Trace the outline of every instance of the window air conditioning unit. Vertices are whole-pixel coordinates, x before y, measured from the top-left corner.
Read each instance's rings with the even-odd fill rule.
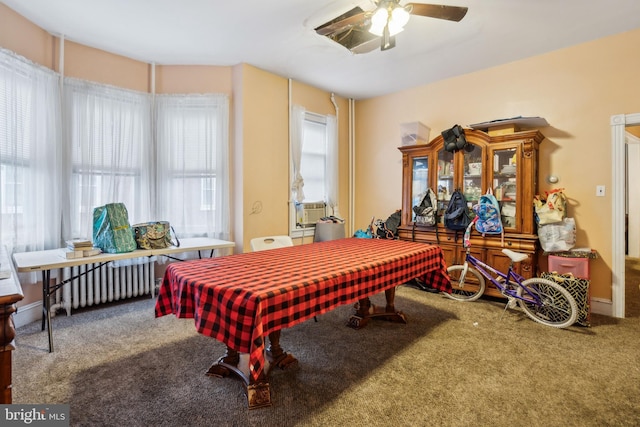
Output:
[[[326,216],[325,203],[300,203],[296,205],[297,217],[297,224],[304,227],[313,226],[322,218]]]

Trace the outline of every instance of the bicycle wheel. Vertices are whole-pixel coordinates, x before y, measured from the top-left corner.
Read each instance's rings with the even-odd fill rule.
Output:
[[[517,295],[526,299],[529,295],[523,290],[525,289],[533,295],[537,296],[539,303],[531,302],[519,299],[518,301],[525,314],[533,320],[544,325],[559,328],[565,328],[574,324],[578,315],[578,309],[575,300],[566,289],[554,282],[546,279],[538,278],[531,278],[522,282],[522,286],[517,289]]]
[[[481,297],[485,289],[485,279],[476,269],[469,267],[463,282],[460,281],[460,277],[464,268],[464,265],[455,265],[448,267],[447,271],[451,279],[452,291],[450,294],[445,292],[445,295],[452,299],[460,301],[474,301]]]

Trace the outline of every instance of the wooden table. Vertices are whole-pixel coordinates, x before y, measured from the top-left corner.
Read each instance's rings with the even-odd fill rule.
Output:
[[[242,378],[246,386],[249,409],[271,405],[266,363],[283,368],[296,363],[296,359],[281,348],[279,341],[280,331],[342,305],[357,302],[355,314],[348,320],[348,325],[357,328],[365,326],[370,318],[379,317],[405,323],[405,316],[394,307],[395,287],[412,279],[419,278],[434,288],[450,293],[451,287],[441,249],[437,246],[396,240],[346,238],[342,239],[283,248],[173,264],[167,267],[156,303],[156,317],[173,313],[177,318],[193,318],[198,332],[216,339],[227,345],[227,353],[211,366],[208,375],[225,376],[232,373]],[[386,307],[375,307],[370,304],[368,296],[385,291]],[[240,365],[240,354],[249,354],[248,370]],[[269,346],[264,345],[267,335],[270,342]]]
[[[0,272],[2,272],[4,277],[5,273],[10,276],[0,279],[0,390],[0,404],[12,404],[12,352],[15,348],[14,342],[15,334],[15,328],[12,316],[17,310],[16,303],[23,299],[23,293],[11,261],[4,246],[0,246]]]
[[[64,249],[60,249],[15,253],[13,257],[18,272],[42,271],[43,291],[42,298],[43,302],[42,331],[47,326],[49,341],[49,352],[54,351],[51,321],[51,312],[50,297],[57,290],[79,276],[75,276],[51,286],[50,282],[52,270],[89,264],[98,264],[95,268],[87,269],[82,275],[89,273],[113,261],[124,260],[142,257],[165,256],[175,260],[180,260],[172,256],[173,254],[197,251],[200,257],[203,250],[211,251],[210,257],[215,249],[230,248],[235,246],[235,242],[206,238],[185,238],[180,240],[180,247],[172,246],[167,248],[146,250],[135,250],[130,252],[113,254],[105,253],[93,256],[70,259],[64,258],[63,253]]]

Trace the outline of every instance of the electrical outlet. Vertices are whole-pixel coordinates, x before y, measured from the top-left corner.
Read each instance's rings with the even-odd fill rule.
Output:
[[[605,195],[605,186],[603,185],[600,185],[596,186],[596,196],[600,197],[604,197]]]

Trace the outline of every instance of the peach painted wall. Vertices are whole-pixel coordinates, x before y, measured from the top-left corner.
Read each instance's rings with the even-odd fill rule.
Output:
[[[244,210],[242,218],[242,230],[237,230],[243,233],[242,240],[237,238],[237,244],[242,244],[241,251],[250,251],[249,239],[265,235],[288,234],[288,222],[282,220],[288,217],[288,175],[289,171],[288,136],[288,82],[286,78],[280,77],[249,65],[242,65],[242,140],[234,141],[242,146],[242,158],[236,158],[236,163],[241,162],[243,171],[243,182],[241,194]],[[241,190],[236,188],[236,197]]]
[[[611,300],[611,222],[612,218],[611,193],[611,139],[610,117],[616,114],[640,112],[640,88],[637,76],[640,69],[640,56],[628,53],[640,51],[640,29],[557,51],[400,92],[356,103],[356,227],[366,227],[372,215],[382,219],[401,206],[401,156],[397,148],[400,144],[399,123],[419,121],[432,128],[431,138],[457,123],[463,125],[516,116],[538,116],[546,118],[550,126],[540,130],[548,138],[541,143],[540,157],[539,188],[541,192],[553,188],[545,180],[549,174],[557,175],[560,180],[557,186],[564,188],[569,198],[569,215],[577,220],[577,247],[591,247],[598,251],[600,258],[591,262],[592,297]],[[604,198],[595,196],[596,185],[605,185],[608,190]]]
[[[66,40],[64,46],[64,77],[72,77],[94,81],[136,91],[150,92],[150,78],[151,68],[149,64]],[[56,59],[56,69],[60,69],[57,57]],[[59,47],[56,43],[56,57]]]
[[[156,93],[172,93],[176,94],[197,93],[223,93],[231,95],[233,91],[232,76],[232,68],[227,66],[206,66],[184,65],[156,65],[155,78]]]
[[[337,96],[331,101],[331,94],[317,88],[298,82],[293,81],[291,88],[291,104],[304,106],[307,111],[325,115],[333,115],[337,117],[338,129],[339,151],[339,186],[338,211],[331,213],[345,220],[345,229],[350,231],[349,214],[349,112],[349,99]],[[305,238],[305,242],[312,241],[312,237]]]
[[[236,134],[234,146],[235,157],[234,194],[241,202],[240,207],[236,202],[234,235],[237,243],[236,252],[250,252],[250,240],[255,237],[279,234],[288,234],[288,222],[283,220],[288,218],[289,200],[289,126],[288,122],[289,106],[289,80],[246,64],[234,67],[234,86],[236,93],[235,113],[239,118],[235,124]],[[340,186],[339,207],[341,215],[348,216],[348,100],[335,96],[338,112],[340,151]],[[291,81],[291,103],[304,106],[307,111],[323,114],[337,114],[331,100],[331,94],[302,83]],[[308,237],[304,239],[296,239],[295,244],[309,243],[313,239]]]
[[[0,2],[0,46],[25,57],[32,61],[53,69],[53,51],[54,37],[39,27],[35,25]]]

